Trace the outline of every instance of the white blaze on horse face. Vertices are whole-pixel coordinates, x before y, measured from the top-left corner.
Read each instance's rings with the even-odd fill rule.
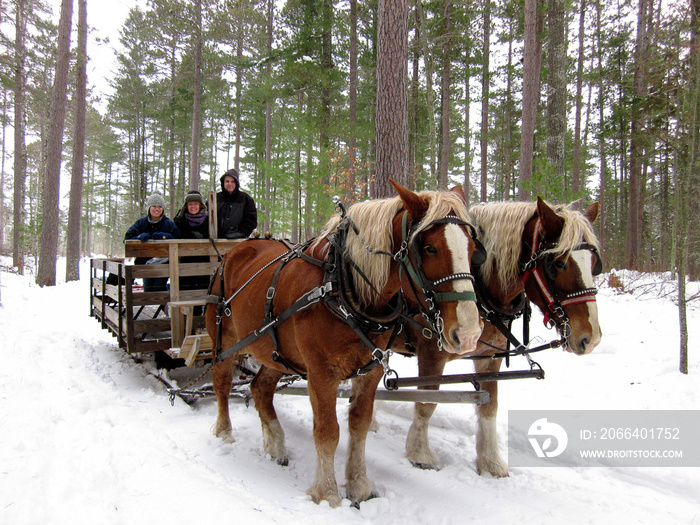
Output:
[[[592,272],[593,254],[589,249],[571,251],[571,259],[577,264],[582,278],[583,284],[585,288],[595,288]],[[589,322],[592,330],[590,342],[586,347],[586,353],[590,353],[599,343],[602,335],[599,323],[597,301],[586,302],[588,309]]]
[[[465,353],[474,351],[482,331],[483,325],[475,301],[458,301],[457,310],[457,316],[460,326],[456,333],[460,342],[460,348],[458,353]],[[470,273],[469,245],[470,239],[461,227],[455,224],[445,224],[445,236],[448,248],[451,252],[453,273]],[[459,279],[452,281],[455,292],[474,292],[473,281],[466,279]]]

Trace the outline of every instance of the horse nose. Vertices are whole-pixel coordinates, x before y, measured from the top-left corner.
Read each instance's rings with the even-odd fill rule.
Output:
[[[456,329],[451,331],[450,337],[456,348],[460,349],[459,353],[464,353],[473,352],[476,348],[481,332],[480,326],[479,329]]]
[[[590,341],[588,337],[584,337],[580,339],[579,340],[576,346],[576,352],[578,355],[582,355],[586,353],[586,348]]]
[[[591,337],[587,334],[579,338],[575,345],[572,349],[576,355],[584,355],[590,353],[597,346],[597,342],[591,342]]]

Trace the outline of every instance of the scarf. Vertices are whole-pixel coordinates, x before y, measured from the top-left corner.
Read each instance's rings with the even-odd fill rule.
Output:
[[[200,213],[193,215],[185,211],[185,217],[189,226],[192,228],[200,226],[207,218],[208,214],[206,210],[200,211]]]

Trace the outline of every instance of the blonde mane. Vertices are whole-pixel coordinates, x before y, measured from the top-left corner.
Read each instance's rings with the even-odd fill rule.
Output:
[[[396,253],[400,247],[392,247],[393,223],[394,218],[404,207],[403,201],[397,196],[391,198],[362,201],[353,205],[348,209],[347,214],[357,228],[359,235],[350,227],[345,248],[345,253],[365,275],[375,289],[382,290],[388,281],[391,257],[375,252]],[[430,226],[433,221],[441,219],[450,214],[454,214],[462,220],[471,224],[466,206],[460,196],[453,192],[424,191],[417,194],[427,200],[429,205],[425,215],[418,225],[414,227],[411,239]],[[357,294],[364,306],[374,305],[379,299],[365,280],[355,274],[355,285]],[[316,244],[322,239],[335,232],[343,219],[337,214],[327,222]]]
[[[535,213],[537,206],[535,202],[499,202],[477,205],[470,208],[469,212],[480,231],[480,239],[484,245],[487,253],[486,261],[482,268],[486,282],[492,278],[494,269],[497,269],[497,278],[504,293],[516,285],[520,277],[519,260],[521,253],[521,240],[525,226]],[[555,205],[550,207],[564,220],[564,226],[557,245],[546,252],[557,257],[572,250],[584,241],[598,248],[598,241],[589,222],[582,213],[565,205]]]

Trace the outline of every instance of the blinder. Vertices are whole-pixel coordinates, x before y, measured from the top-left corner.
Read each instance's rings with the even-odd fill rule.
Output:
[[[487,255],[486,250],[484,246],[478,238],[477,232],[474,226],[470,224],[466,223],[470,230],[470,234],[473,241],[476,247],[476,249],[472,256],[470,263],[472,274],[476,274],[481,266],[485,263]]]
[[[594,258],[594,262],[592,270],[592,275],[595,276],[602,274],[602,259],[598,250],[595,246],[587,243],[582,243],[571,251],[585,250],[589,250],[592,254]],[[556,277],[556,261],[551,253],[546,253],[543,257],[543,263],[545,274],[549,280],[554,281]]]

